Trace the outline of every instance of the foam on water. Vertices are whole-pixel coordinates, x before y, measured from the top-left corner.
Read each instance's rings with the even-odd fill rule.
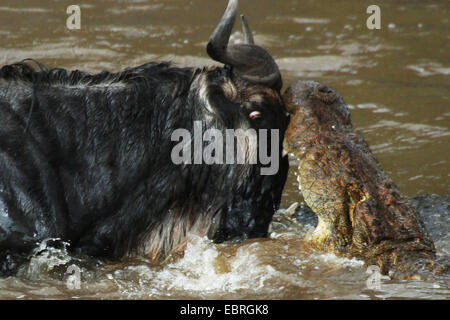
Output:
[[[443,75],[447,76],[450,75],[450,68],[446,67],[441,64],[433,62],[429,62],[427,63],[423,63],[415,65],[409,65],[405,68],[415,71],[419,76],[424,77],[432,76],[437,75]]]
[[[143,297],[152,298],[170,295],[178,297],[186,296],[197,298],[230,298],[237,294],[251,295],[272,294],[280,289],[267,284],[271,281],[294,283],[298,284],[300,279],[292,275],[286,274],[278,270],[273,266],[264,262],[261,255],[261,245],[256,242],[241,246],[231,254],[226,252],[227,246],[213,244],[209,239],[193,236],[187,245],[184,257],[161,268],[156,268],[146,264],[142,264],[135,266],[130,266],[112,273],[107,277],[117,284],[119,290],[129,298]],[[135,279],[132,287],[129,282],[130,277]]]
[[[22,270],[24,277],[31,279],[38,279],[46,276],[57,267],[60,266],[65,265],[70,262],[71,258],[67,251],[68,243],[59,241],[61,239],[54,238],[50,238],[42,241],[38,245],[33,251],[31,258],[27,265],[25,269]],[[57,248],[50,244],[54,242],[58,242],[62,247]]]
[[[185,257],[178,262],[170,265],[160,274],[161,280],[166,281],[170,278],[173,280],[171,289],[176,288],[190,291],[207,292],[215,292],[219,291],[228,292],[249,287],[248,279],[252,279],[253,286],[252,290],[259,290],[263,288],[264,282],[275,270],[267,265],[261,266],[258,262],[258,258],[252,252],[253,246],[247,248],[241,247],[233,258],[228,261],[220,261],[221,255],[217,248],[213,245],[205,238],[194,238],[188,245],[185,253]],[[250,264],[253,268],[248,268]]]
[[[349,258],[339,257],[334,254],[330,253],[324,253],[322,254],[316,254],[312,255],[312,258],[318,260],[322,263],[329,265],[331,265],[343,267],[360,267],[364,266],[364,261],[354,258]]]

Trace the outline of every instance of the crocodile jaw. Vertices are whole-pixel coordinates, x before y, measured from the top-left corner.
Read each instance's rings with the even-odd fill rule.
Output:
[[[305,239],[309,242],[315,247],[320,250],[327,251],[330,249],[329,247],[331,239],[331,233],[330,229],[326,223],[319,216],[318,219],[318,224],[313,232],[309,233],[305,236]]]

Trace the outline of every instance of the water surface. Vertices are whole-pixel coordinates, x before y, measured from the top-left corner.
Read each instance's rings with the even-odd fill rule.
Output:
[[[366,29],[366,3],[354,0],[331,1],[319,0],[241,0],[240,11],[246,14],[256,34],[256,41],[265,47],[275,56],[283,74],[285,86],[298,79],[322,81],[341,93],[351,110],[353,124],[369,143],[387,173],[398,185],[403,194],[412,197],[428,193],[449,194],[450,112],[449,1],[378,1],[382,11],[382,30]],[[391,281],[383,284],[383,290],[369,290],[366,285],[367,274],[361,262],[311,251],[301,240],[301,233],[282,231],[272,233],[271,238],[248,241],[238,245],[213,245],[205,239],[193,238],[188,247],[185,257],[162,267],[154,267],[143,261],[130,261],[117,266],[97,265],[98,261],[75,261],[62,250],[36,256],[21,278],[0,279],[0,298],[129,298],[144,299],[167,298],[279,298],[302,299],[344,298],[365,299],[402,298],[449,298],[449,289],[441,283]],[[48,66],[97,72],[104,70],[117,71],[151,61],[168,60],[184,65],[198,66],[212,64],[205,53],[205,44],[224,9],[226,1],[195,0],[149,1],[79,1],[82,13],[81,30],[67,30],[66,25],[66,8],[77,1],[33,0],[0,0],[0,64],[12,63],[30,57],[37,59]],[[69,290],[66,285],[66,268],[71,262],[82,266],[82,290]],[[289,179],[284,192],[283,207],[300,200],[294,174],[295,164],[293,160]],[[449,241],[447,236],[435,242],[439,253],[448,255]],[[448,234],[449,224],[448,215],[441,217],[440,234]],[[237,28],[233,35],[233,41],[240,41],[242,35]]]

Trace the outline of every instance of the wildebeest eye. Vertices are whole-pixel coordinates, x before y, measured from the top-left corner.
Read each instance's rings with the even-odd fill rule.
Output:
[[[253,120],[255,119],[259,119],[262,118],[262,115],[260,111],[254,111],[249,114],[249,118]]]

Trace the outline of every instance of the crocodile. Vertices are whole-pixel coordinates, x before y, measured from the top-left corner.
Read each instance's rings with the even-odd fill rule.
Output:
[[[341,256],[361,258],[368,266],[374,265],[379,267],[382,274],[398,279],[426,279],[449,270],[437,262],[435,245],[429,235],[420,216],[408,200],[400,194],[397,186],[385,173],[364,138],[353,129],[349,110],[342,97],[337,91],[326,85],[315,81],[298,81],[290,86],[284,93],[283,98],[291,118],[283,143],[284,152],[293,154],[299,161],[297,181],[305,202],[318,217],[318,224],[314,231],[307,234],[305,238],[312,247]]]

